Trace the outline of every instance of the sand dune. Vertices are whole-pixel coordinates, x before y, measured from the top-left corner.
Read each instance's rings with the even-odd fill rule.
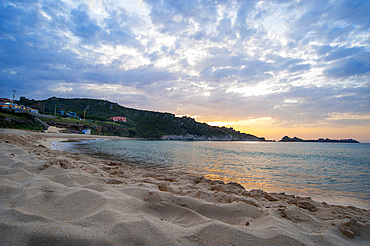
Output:
[[[259,190],[248,191],[236,183],[225,183],[179,173],[131,166],[125,163],[94,159],[87,156],[57,151],[44,147],[57,139],[81,138],[81,135],[56,134],[0,129],[0,245],[285,245],[369,245],[370,236],[369,211],[353,207],[331,205],[292,195],[269,193]]]

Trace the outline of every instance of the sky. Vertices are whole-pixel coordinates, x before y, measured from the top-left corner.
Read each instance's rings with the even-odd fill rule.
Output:
[[[16,89],[16,99],[22,96],[32,99],[45,99],[53,96],[71,98],[94,98],[108,100],[127,107],[186,115],[211,125],[224,126],[269,139],[280,139],[286,135],[310,139],[322,137],[337,138],[354,138],[361,141],[370,141],[370,1],[366,0],[234,0],[93,0],[89,1],[69,0],[38,1],[34,0],[15,1],[2,0],[0,4],[0,97],[11,98]]]

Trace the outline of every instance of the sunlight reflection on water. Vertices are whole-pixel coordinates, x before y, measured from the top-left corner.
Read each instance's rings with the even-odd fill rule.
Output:
[[[299,195],[310,196],[319,200],[325,200],[329,202],[355,205],[370,208],[370,199],[369,195],[370,185],[369,171],[370,159],[370,144],[306,143],[280,143],[258,142],[214,142],[192,141],[153,141],[131,140],[121,140],[117,141],[97,141],[86,144],[79,144],[80,151],[91,151],[115,156],[125,161],[132,162],[138,165],[167,169],[172,169],[190,173],[203,175],[207,178],[223,180],[225,182],[237,182],[243,185],[247,190],[256,189],[261,189],[271,192],[283,192]]]

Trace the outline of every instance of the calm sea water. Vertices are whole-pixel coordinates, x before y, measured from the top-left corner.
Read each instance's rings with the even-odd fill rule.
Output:
[[[79,151],[107,155],[139,165],[179,171],[195,174],[203,175],[208,178],[222,180],[226,182],[234,181],[243,185],[247,190],[260,189],[271,192],[282,192],[304,196],[309,196],[318,201],[324,201],[334,204],[352,205],[364,208],[370,209],[370,144],[322,143],[291,143],[269,142],[239,142],[173,141],[118,140],[120,141],[93,141],[86,143],[74,144],[73,149]]]

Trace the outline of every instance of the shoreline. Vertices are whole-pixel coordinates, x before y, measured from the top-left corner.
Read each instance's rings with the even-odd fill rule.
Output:
[[[127,139],[132,140],[132,138],[107,136],[87,135],[77,135],[82,137],[78,139],[75,134],[65,134],[73,136],[70,138],[50,138],[50,140],[47,140],[45,146],[50,149],[57,150],[52,144],[62,142],[64,143],[85,142],[93,140],[116,140]],[[326,197],[322,195],[317,196],[313,195],[300,194],[296,192],[288,192],[287,195],[293,195],[303,197],[309,197],[317,202],[322,203],[328,203],[332,205],[347,206],[351,206],[356,207],[361,209],[370,210],[370,204],[368,208],[363,206],[367,206],[363,203],[359,204],[348,204],[341,202],[343,198],[338,198]],[[285,192],[283,188],[280,190],[272,190],[274,191],[263,190],[264,192],[271,193],[278,193]],[[78,152],[79,154],[84,155],[93,156],[93,158],[98,158],[103,156],[90,155],[89,153]],[[107,158],[107,160],[114,161],[122,161],[121,158]],[[202,176],[201,174],[197,174],[185,173],[191,175]],[[222,180],[224,183],[229,181]],[[174,140],[177,141],[184,141],[182,140]],[[220,181],[219,179],[215,181]],[[208,178],[212,180],[212,178]],[[141,140],[143,139],[138,139]]]
[[[72,152],[112,161],[116,161],[128,163],[138,166],[154,167],[166,170],[172,170],[175,172],[185,172],[192,175],[204,176],[206,178],[213,180],[220,180],[226,183],[231,182],[237,182],[249,190],[257,189],[261,189],[269,193],[277,193],[284,192],[287,194],[305,197],[310,197],[317,202],[325,202],[333,205],[352,206],[364,209],[370,209],[370,205],[363,192],[361,195],[360,193],[352,194],[346,191],[336,191],[320,189],[313,190],[303,189],[300,187],[287,186],[286,188],[282,183],[280,186],[273,186],[273,188],[265,187],[259,187],[255,185],[251,185],[248,180],[244,181],[237,177],[231,177],[215,176],[215,175],[195,170],[186,169],[186,171],[183,169],[174,168],[170,165],[161,166],[153,164],[151,159],[148,163],[144,160],[138,160],[134,158],[129,158],[113,154],[111,155],[102,153],[98,153],[83,147],[81,149],[78,144],[74,145],[75,142],[89,142],[94,140],[78,139],[77,140],[67,141],[62,141],[60,145],[58,145],[62,151],[72,151]],[[182,140],[178,140],[177,142],[182,142]],[[279,144],[278,142],[273,144]]]
[[[85,155],[52,150],[52,143],[70,139],[76,141],[98,139],[123,139],[115,137],[45,133],[6,129],[0,129],[1,180],[1,226],[9,231],[0,238],[0,245],[25,245],[35,241],[49,243],[61,240],[65,243],[98,244],[112,245],[127,244],[178,245],[200,244],[245,245],[248,241],[252,245],[313,245],[364,245],[370,238],[370,211],[350,206],[330,205],[324,202],[319,203],[310,198],[280,193],[268,193],[261,190],[246,191],[241,185],[231,182],[227,184],[221,181],[207,179],[203,177],[150,168],[136,167],[123,162],[96,159]]]

